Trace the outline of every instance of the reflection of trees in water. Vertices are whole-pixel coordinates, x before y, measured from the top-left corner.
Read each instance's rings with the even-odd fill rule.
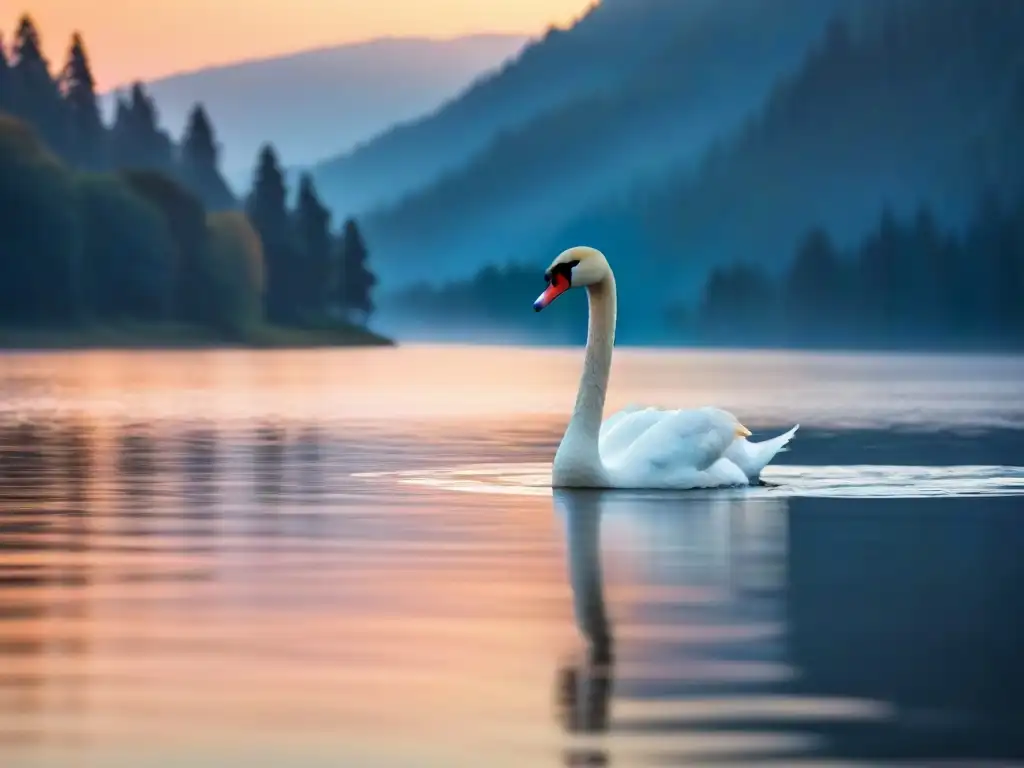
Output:
[[[216,430],[210,427],[188,429],[182,436],[180,464],[183,504],[181,515],[184,520],[209,520],[217,516],[216,509],[219,491],[218,474],[220,470],[218,451],[218,436]]]
[[[7,711],[21,719],[43,711],[52,703],[55,693],[70,712],[85,708],[87,689],[82,669],[62,662],[63,675],[55,673],[50,664],[56,658],[73,658],[83,662],[88,649],[88,635],[80,630],[88,610],[87,588],[90,582],[87,561],[76,555],[90,549],[89,475],[92,464],[92,434],[86,426],[74,421],[45,423],[26,421],[20,423],[0,422],[0,712]],[[41,740],[44,729],[24,732],[22,741]],[[0,734],[0,752],[3,748],[6,734]],[[60,622],[64,617],[80,620],[70,623]]]
[[[60,490],[53,473],[52,455],[54,435],[51,427],[32,421],[0,424],[0,507],[6,516],[39,514],[41,507],[52,505],[60,500]]]
[[[275,511],[279,506],[284,487],[285,467],[285,447],[287,436],[284,429],[275,425],[265,425],[255,430],[254,441],[254,468],[256,497],[260,505],[271,511]]]
[[[124,534],[142,536],[151,535],[152,531],[148,523],[152,523],[155,497],[155,480],[158,470],[158,448],[149,425],[139,424],[130,424],[124,427],[117,440],[117,466],[118,492],[112,512],[119,520]]]
[[[1024,671],[1019,662],[1024,640],[1024,616],[1018,607],[1024,588],[1024,522],[1015,499],[837,500],[793,499],[783,527],[789,552],[781,590],[754,590],[760,600],[751,602],[745,587],[705,607],[662,604],[643,607],[616,623],[621,627],[660,621],[681,628],[706,621],[720,624],[777,617],[786,622],[782,638],[724,641],[695,646],[639,637],[616,646],[615,698],[666,703],[665,713],[607,720],[611,675],[600,654],[608,626],[604,604],[597,529],[610,510],[642,518],[644,504],[573,494],[566,503],[570,572],[581,633],[588,639],[589,655],[560,672],[558,691],[565,729],[681,738],[698,734],[775,735],[778,744],[741,755],[745,765],[768,761],[798,763],[806,759],[860,761],[869,764],[899,760],[1008,760],[1024,758]],[[713,674],[694,679],[673,679],[672,672],[705,663],[770,668],[787,661],[791,674],[716,680]],[[651,757],[667,764],[737,762],[738,754],[698,756],[684,751]],[[690,717],[671,716],[671,701],[717,699],[715,714],[696,705]],[[606,764],[610,758],[604,749],[568,753],[569,765]],[[730,700],[766,696],[760,713],[729,713]],[[796,710],[783,711],[773,702],[776,695],[795,701]],[[750,548],[739,542],[731,548],[742,562]],[[815,701],[831,700],[840,711],[826,711]],[[628,671],[633,662],[640,662],[643,674]],[[757,608],[765,602],[774,606],[767,613]],[[838,702],[862,701],[862,707]]]
[[[295,447],[295,459],[297,463],[297,472],[296,481],[298,498],[305,500],[315,500],[322,496],[325,490],[325,481],[323,464],[324,432],[322,428],[315,425],[303,426],[299,431]]]
[[[83,515],[87,513],[92,472],[94,465],[94,444],[95,436],[91,428],[79,422],[71,422],[66,425],[62,439],[64,474],[67,486],[68,511],[73,514]]]
[[[293,513],[299,512],[298,507],[305,503],[321,499],[327,488],[324,468],[325,434],[322,428],[316,425],[303,425],[291,433],[286,428],[275,425],[264,425],[256,430],[253,437],[253,452],[255,491],[258,502],[266,511],[278,511],[282,504],[287,504]],[[301,516],[293,515],[297,522]]]

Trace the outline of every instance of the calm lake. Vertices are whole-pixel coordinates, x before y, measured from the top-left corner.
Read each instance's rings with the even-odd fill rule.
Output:
[[[485,768],[565,766],[700,766],[1011,765],[1024,756],[1024,357],[616,351],[609,405],[719,406],[733,410],[760,439],[800,422],[792,449],[764,474],[771,486],[709,493],[551,493],[546,473],[574,400],[583,350],[422,347],[350,351],[0,353],[0,763],[6,768],[285,766],[292,768]]]

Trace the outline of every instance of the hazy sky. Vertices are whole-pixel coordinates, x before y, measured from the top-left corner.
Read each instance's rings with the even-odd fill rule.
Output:
[[[41,30],[46,51],[54,69],[63,63],[67,41],[75,28],[83,33],[101,89],[137,78],[144,79],[207,65],[386,35],[424,35],[442,37],[478,32],[539,32],[551,23],[568,23],[590,5],[592,0],[103,0],[97,3],[80,0],[22,0],[22,9],[32,14]],[[14,13],[15,18],[0,19],[6,39],[12,33],[19,7],[4,3],[4,13]]]

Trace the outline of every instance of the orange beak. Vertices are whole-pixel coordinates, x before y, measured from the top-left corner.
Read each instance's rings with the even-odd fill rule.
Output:
[[[553,274],[548,288],[538,297],[533,306],[535,311],[539,312],[553,302],[556,298],[569,289],[571,285],[569,280],[561,274]]]

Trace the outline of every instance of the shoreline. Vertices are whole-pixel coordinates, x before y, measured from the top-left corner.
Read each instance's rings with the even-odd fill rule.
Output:
[[[0,353],[11,352],[99,350],[112,350],[297,349],[391,347],[397,346],[395,341],[374,332],[354,326],[342,326],[326,328],[299,328],[263,325],[241,333],[231,333],[205,327],[183,324],[127,324],[120,325],[67,328],[0,328]]]

